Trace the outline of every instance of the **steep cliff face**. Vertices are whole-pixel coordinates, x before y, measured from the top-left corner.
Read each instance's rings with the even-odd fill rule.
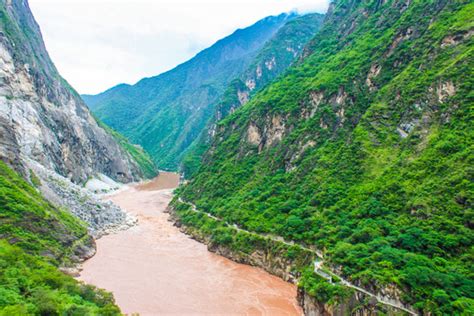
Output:
[[[338,0],[333,3],[321,30],[305,49],[300,63],[218,124],[215,137],[198,173],[180,193],[184,200],[193,202],[199,208],[230,223],[254,232],[277,235],[294,242],[315,247],[323,253],[325,269],[336,272],[355,285],[394,301],[400,301],[420,314],[471,314],[474,309],[473,284],[471,269],[471,248],[474,238],[471,215],[473,194],[472,177],[472,143],[474,139],[472,110],[473,28],[473,1],[436,0],[430,1],[401,0],[373,1]],[[300,281],[300,288],[317,303],[307,305],[327,308],[342,303],[334,286],[344,286],[340,280],[330,283],[318,275],[304,274]],[[230,248],[238,239],[227,238]]]
[[[283,14],[278,16],[268,17],[244,29],[240,29],[201,52],[191,59],[172,70],[155,77],[145,78],[133,86],[120,85],[96,96],[83,96],[94,113],[107,124],[140,145],[148,151],[160,168],[177,169],[183,154],[199,135],[214,112],[215,104],[228,86],[229,82],[245,71],[264,45],[284,24],[296,16]]]
[[[253,61],[249,68],[244,71],[238,78],[236,78],[228,88],[225,96],[218,105],[216,111],[216,121],[221,120],[238,107],[247,103],[251,97],[261,90],[282,73],[299,57],[309,40],[313,38],[320,28],[324,19],[324,15],[320,14],[307,14],[293,19],[285,24],[265,45],[260,51]]]
[[[202,131],[200,135],[188,149],[181,163],[180,168],[187,178],[196,172],[203,154],[208,149],[210,142],[216,131],[217,122],[221,120],[241,106],[245,104],[256,94],[284,72],[294,61],[298,59],[303,49],[309,41],[318,31],[324,19],[324,15],[320,14],[308,14],[296,17],[283,25],[273,37],[266,42],[257,55],[251,62],[249,67],[236,77],[229,85],[222,96],[217,103],[214,113],[209,119],[207,125]]]
[[[142,173],[137,165],[132,159],[103,128],[99,126],[77,94],[58,73],[50,59],[43,43],[40,30],[31,13],[27,1],[19,0],[14,1],[2,0],[0,4],[0,134],[1,139],[0,150],[0,158],[20,168],[25,157],[32,159],[77,183],[83,182],[98,173],[103,173],[118,181],[127,182],[140,178]]]

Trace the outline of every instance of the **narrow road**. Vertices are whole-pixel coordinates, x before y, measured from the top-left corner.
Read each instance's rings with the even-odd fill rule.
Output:
[[[388,299],[379,295],[375,294],[355,285],[343,277],[337,274],[328,267],[323,270],[324,260],[323,252],[292,242],[287,242],[280,236],[271,235],[267,234],[263,235],[240,228],[238,225],[225,222],[224,220],[206,212],[198,210],[196,206],[192,203],[184,201],[180,196],[177,200],[181,203],[191,206],[191,211],[204,214],[213,219],[224,223],[227,227],[232,228],[240,232],[258,236],[263,238],[267,238],[276,242],[280,242],[290,246],[297,245],[303,249],[315,253],[319,259],[314,262],[314,272],[332,283],[332,279],[335,277],[339,279],[341,284],[376,299],[378,303],[385,305],[390,306],[408,313],[411,315],[419,315],[411,309],[406,307],[400,302],[394,299]]]

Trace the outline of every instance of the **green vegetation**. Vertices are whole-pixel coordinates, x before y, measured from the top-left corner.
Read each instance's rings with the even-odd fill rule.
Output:
[[[2,162],[0,164],[0,315],[119,315],[119,310],[115,305],[111,294],[80,283],[60,272],[57,267],[71,264],[70,258],[74,256],[80,256],[83,247],[93,247],[92,239],[87,233],[85,226],[67,212],[57,209],[43,199],[36,190]]]
[[[82,284],[60,272],[53,266],[45,261],[42,257],[30,255],[20,248],[12,246],[5,242],[0,240],[0,315],[105,315],[120,315],[120,310],[115,305],[111,294],[88,285]]]
[[[330,305],[336,304],[340,302],[344,302],[353,292],[345,286],[337,284],[332,284],[320,276],[316,275],[311,268],[307,267],[303,272],[299,282],[298,286],[304,289],[306,293],[316,298],[317,301],[323,303]]]
[[[46,254],[53,262],[58,264],[63,263],[67,256],[73,253],[75,244],[81,241],[88,242],[90,238],[84,225],[67,212],[57,209],[43,199],[36,189],[21,178],[4,163],[0,161],[0,203],[2,207],[0,215],[0,237],[15,244],[30,253],[39,254]]]
[[[41,186],[41,181],[36,175],[33,171],[33,170],[30,169],[29,171],[30,175],[30,179],[31,185],[32,183],[34,187],[38,187],[37,188]]]
[[[340,267],[345,278],[376,290],[393,284],[404,292],[401,299],[423,313],[468,315],[474,313],[473,227],[474,169],[473,52],[474,4],[470,1],[447,0],[413,1],[407,6],[405,1],[360,1],[338,0],[320,31],[308,46],[305,59],[239,109],[218,124],[218,132],[198,172],[179,193],[203,210],[251,231],[275,234],[302,244],[313,245],[324,251],[329,265]],[[329,302],[340,291],[325,288],[315,276],[303,280],[303,286],[318,298],[323,294]],[[249,125],[256,126],[258,144],[248,142]],[[284,125],[282,139],[274,138],[275,120]]]
[[[273,257],[281,257],[285,262],[285,271],[287,266],[291,266],[293,274],[298,275],[308,267],[308,265],[312,265],[316,255],[298,245],[289,245],[252,233],[237,230],[233,227],[228,226],[224,223],[211,218],[202,213],[193,212],[187,204],[180,203],[175,199],[172,203],[174,209],[180,220],[188,229],[192,229],[192,233],[197,236],[202,236],[202,238],[210,238],[210,247],[221,246],[225,246],[238,256],[243,254],[244,261],[247,257],[257,250],[263,251],[266,255],[266,258]]]
[[[201,137],[207,137],[201,133],[206,127],[210,118],[214,115],[216,106],[232,80],[241,77],[244,72],[251,69],[252,63],[261,61],[257,58],[267,42],[273,38],[286,23],[297,17],[293,14],[283,14],[278,16],[266,18],[247,28],[238,30],[174,69],[158,76],[144,79],[134,85],[119,85],[95,96],[83,96],[90,109],[104,122],[134,142],[141,145],[151,156],[156,164],[162,169],[176,170],[192,144],[196,145],[196,141]],[[299,32],[295,32],[294,38],[280,44],[306,44],[299,41],[298,36],[302,36],[301,41],[310,39],[306,31],[315,27],[307,25]],[[288,66],[286,58],[292,54],[281,52],[285,59],[278,60],[277,73]],[[191,165],[198,163],[200,149],[198,144],[192,153],[198,156],[185,159]],[[318,19],[312,19],[316,24]],[[299,22],[300,27],[305,23]]]
[[[217,103],[214,115],[208,120],[207,125],[201,132],[200,136],[190,145],[181,161],[180,170],[189,178],[198,170],[203,154],[209,149],[211,138],[210,130],[215,127],[216,122],[224,118],[247,101],[240,99],[239,95],[247,95],[249,100],[250,99],[284,72],[300,55],[303,49],[310,39],[316,34],[323,22],[324,15],[315,13],[296,17],[283,25],[273,37],[268,40],[246,70],[230,83]],[[255,86],[251,89],[245,84],[248,82],[253,82]]]

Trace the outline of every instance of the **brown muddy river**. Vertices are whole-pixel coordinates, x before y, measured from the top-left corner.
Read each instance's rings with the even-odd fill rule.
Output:
[[[132,186],[113,195],[110,199],[138,218],[138,225],[128,230],[103,237],[97,241],[97,254],[85,263],[79,279],[114,293],[117,303],[125,314],[138,313],[142,315],[300,315],[303,314],[296,301],[296,287],[257,268],[235,263],[227,259],[207,251],[206,246],[191,239],[181,232],[168,221],[168,215],[164,211],[172,197],[172,189],[178,185],[178,175],[170,173],[161,173],[159,177],[148,183]]]

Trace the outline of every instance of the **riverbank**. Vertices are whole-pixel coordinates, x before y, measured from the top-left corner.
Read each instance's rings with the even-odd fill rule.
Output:
[[[175,314],[298,315],[303,314],[296,300],[296,287],[255,267],[239,264],[208,251],[205,245],[191,239],[179,231],[169,220],[169,214],[164,212],[172,197],[172,188],[178,185],[178,175],[163,173],[157,179],[122,190],[108,198],[138,218],[138,224],[128,230],[105,236],[97,241],[97,255],[84,263],[80,279],[86,282],[113,292],[118,304],[124,313],[140,313],[140,315]]]
[[[195,239],[207,245],[209,250],[232,260],[261,268],[268,272],[291,282],[298,283],[298,301],[306,315],[344,315],[356,312],[362,315],[369,315],[381,313],[391,315],[407,314],[416,315],[414,311],[385,292],[373,293],[351,283],[327,268],[322,267],[323,261],[323,252],[290,242],[284,241],[281,237],[269,235],[263,235],[242,229],[210,214],[197,210],[194,205],[183,201],[179,198],[175,198],[169,208],[173,220],[180,230]]]

